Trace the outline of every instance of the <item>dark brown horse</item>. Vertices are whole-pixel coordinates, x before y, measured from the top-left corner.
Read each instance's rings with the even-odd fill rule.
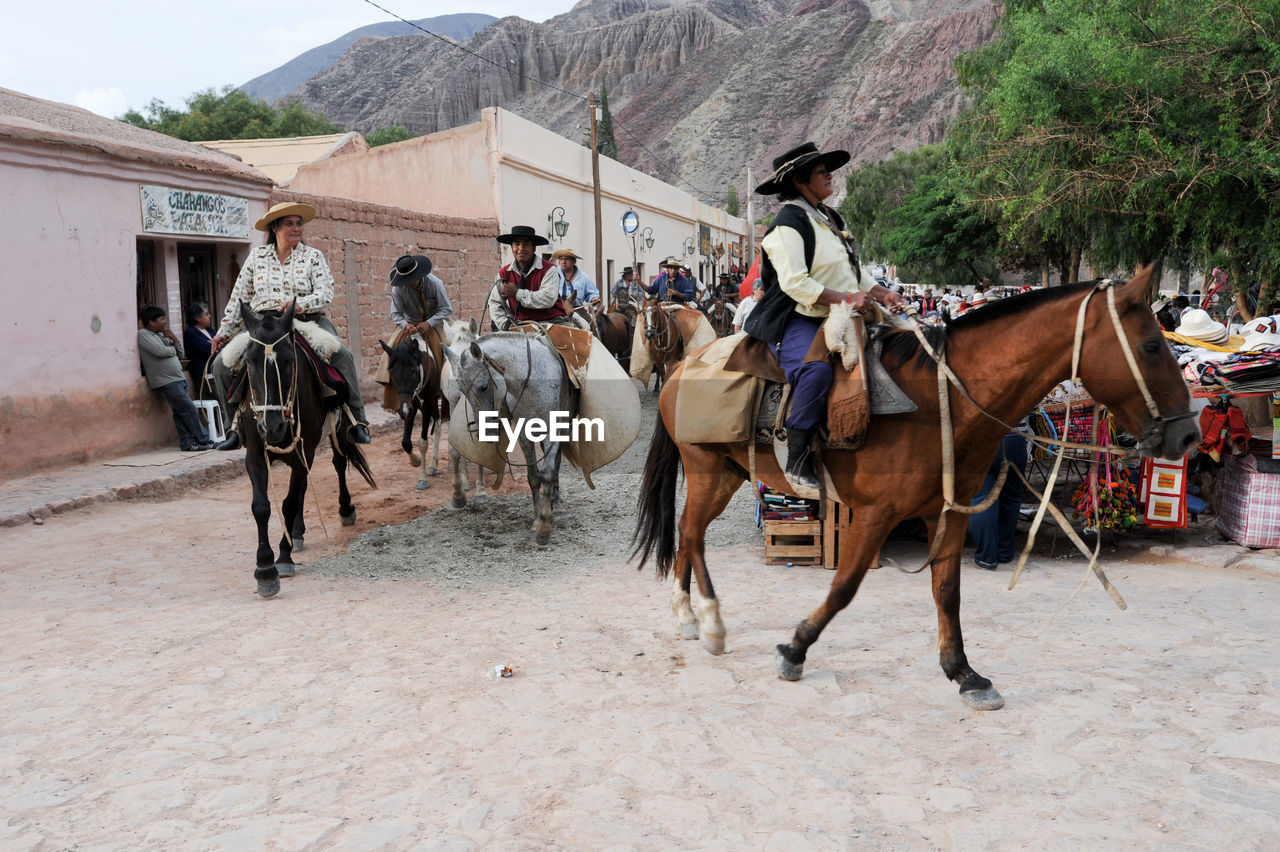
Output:
[[[1056,383],[1071,376],[1077,316],[1083,324],[1079,375],[1097,401],[1109,408],[1123,428],[1140,439],[1139,450],[1148,455],[1179,459],[1199,440],[1185,383],[1147,303],[1148,267],[1126,285],[1089,282],[1010,297],[926,333],[975,402],[957,392],[951,395],[957,505],[976,493],[1009,425],[1030,412]],[[861,451],[827,450],[822,455],[839,500],[852,510],[851,534],[842,537],[838,566],[826,600],[799,624],[790,643],[777,645],[778,674],[789,681],[801,678],[807,652],[833,617],[849,604],[890,530],[903,519],[926,517],[930,542],[936,536],[943,507],[943,448],[937,367],[911,331],[894,331],[885,342],[883,363],[920,408],[912,414],[873,417]],[[677,444],[669,435],[681,378],[678,370],[663,392],[642,486],[635,542],[641,565],[652,555],[663,578],[675,567],[672,606],[687,639],[699,634],[711,653],[723,652],[725,632],[704,556],[705,530],[748,477],[749,457],[747,444]],[[962,700],[979,710],[1003,706],[1000,694],[968,664],[960,627],[960,562],[968,515],[950,512],[930,570],[938,623],[940,664],[947,677],[958,683]],[[790,489],[771,451],[756,455],[757,477],[776,490]],[[675,489],[682,462],[688,494],[676,538],[674,523]],[[702,599],[696,617],[690,606],[690,574],[696,574]],[[978,411],[975,401],[999,422]],[[711,392],[704,405],[717,404]]]
[[[605,347],[625,369],[629,369],[633,329],[631,318],[626,313],[619,311],[604,312],[600,311],[591,315],[591,328],[594,335],[603,343]]]
[[[346,470],[349,462],[371,486],[377,487],[359,446],[346,437],[350,424],[326,407],[323,383],[313,362],[295,339],[293,303],[279,317],[269,313],[258,318],[244,302],[240,303],[248,337],[243,360],[248,387],[238,411],[246,453],[245,462],[252,489],[252,512],[259,530],[255,575],[259,595],[273,597],[280,589],[279,577],[290,577],[296,573],[291,551],[302,547],[305,530],[302,508],[315,453],[325,434],[326,419],[335,418],[328,435],[339,486],[339,513],[343,525],[354,525],[357,516],[346,482]],[[291,470],[288,491],[280,507],[284,529],[277,559],[269,541],[269,523],[272,509],[268,470],[272,461],[283,461]]]
[[[420,475],[416,488],[420,491],[429,487],[428,476],[438,475],[440,424],[449,418],[448,404],[442,393],[441,374],[443,359],[437,360],[430,345],[423,348],[415,337],[408,337],[393,349],[385,341],[378,341],[388,356],[388,374],[399,400],[398,412],[404,423],[401,445],[413,465],[420,467]],[[423,416],[417,454],[414,449],[412,434],[415,421],[419,412]],[[429,439],[433,429],[435,433],[435,453],[428,454]]]
[[[715,295],[704,311],[717,337],[725,337],[733,332],[733,320],[735,312],[734,307],[725,301],[721,295]]]
[[[644,299],[642,311],[645,321],[644,333],[651,362],[656,378],[654,392],[659,393],[671,372],[684,356],[683,338],[676,320],[656,298]]]

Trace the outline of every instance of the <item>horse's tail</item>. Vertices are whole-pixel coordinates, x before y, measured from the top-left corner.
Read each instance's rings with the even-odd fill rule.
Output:
[[[355,468],[366,482],[373,488],[377,488],[370,466],[359,445],[352,442],[348,442],[344,448],[345,453],[351,466]]]
[[[632,540],[634,548],[630,558],[639,560],[638,567],[642,568],[652,554],[654,558],[659,576],[665,578],[670,572],[675,556],[675,490],[682,460],[677,445],[668,432],[661,414],[658,415],[648,454],[638,504],[638,516]]]

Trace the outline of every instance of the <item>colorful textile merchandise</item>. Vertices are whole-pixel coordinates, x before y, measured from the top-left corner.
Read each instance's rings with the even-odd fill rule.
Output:
[[[1258,459],[1250,454],[1228,457],[1218,478],[1218,485],[1221,503],[1216,526],[1225,536],[1242,545],[1253,548],[1280,548],[1280,474],[1266,474],[1259,471]]]
[[[1128,530],[1140,521],[1141,511],[1135,485],[1110,454],[1097,453],[1089,474],[1072,496],[1073,518],[1083,519],[1088,527],[1099,530]],[[1099,431],[1099,445],[1108,446],[1113,439],[1111,419],[1108,414],[1103,427]]]

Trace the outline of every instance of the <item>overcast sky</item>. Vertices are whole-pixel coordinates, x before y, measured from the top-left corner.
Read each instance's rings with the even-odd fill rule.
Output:
[[[183,108],[188,97],[199,90],[241,84],[360,26],[395,20],[363,0],[326,0],[255,2],[239,0],[0,0],[0,87],[49,100],[73,104],[114,119],[129,108],[143,108],[155,97],[176,108]],[[575,0],[376,0],[380,6],[409,21],[458,12],[477,12],[499,17],[515,15],[538,23],[570,9]]]

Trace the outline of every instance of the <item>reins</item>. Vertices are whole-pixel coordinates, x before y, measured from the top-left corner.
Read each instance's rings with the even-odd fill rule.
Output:
[[[1005,459],[997,479],[984,500],[978,505],[961,505],[955,501],[955,459],[954,430],[951,416],[949,386],[953,383],[964,398],[982,414],[1012,432],[1014,427],[992,414],[976,402],[946,362],[945,352],[935,352],[915,319],[908,318],[908,323],[924,350],[937,365],[942,451],[943,506],[927,560],[915,570],[900,569],[907,573],[917,573],[935,564],[939,558],[949,513],[971,515],[988,509],[998,496],[1011,466],[1040,502],[1026,544],[1009,586],[1013,588],[1024,569],[1046,510],[1050,511],[1073,543],[1090,560],[1088,568],[1094,573],[1121,610],[1126,608],[1125,602],[1097,564],[1101,546],[1101,528],[1091,554],[1063,513],[1050,503],[1052,488],[1068,449],[1123,456],[1132,452],[1116,447],[1081,443],[1032,435],[1027,436],[1031,442],[1059,449],[1043,495],[1032,487],[1020,469]],[[1166,423],[1192,416],[1187,414],[1167,418],[1162,416],[1142,375],[1122,326],[1115,302],[1114,281],[1105,278],[1086,294],[1078,310],[1073,343],[1071,377],[1078,382],[1087,307],[1093,295],[1101,291],[1106,291],[1110,317],[1128,366],[1155,424],[1160,428]],[[1064,422],[1070,422],[1070,402],[1068,398]],[[1092,483],[1095,506],[1097,482],[1095,478]]]

